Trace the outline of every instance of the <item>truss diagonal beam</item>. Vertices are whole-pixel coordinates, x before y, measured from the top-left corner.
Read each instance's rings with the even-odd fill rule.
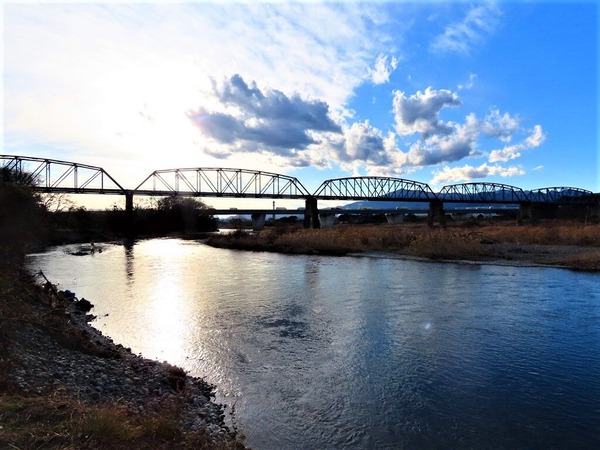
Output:
[[[504,184],[494,183],[464,183],[444,186],[438,194],[438,198],[444,202],[467,203],[494,203],[515,204],[529,202],[527,194],[520,188]]]
[[[60,160],[14,155],[0,155],[0,161],[3,167],[28,177],[29,182],[33,183],[36,190],[43,192],[88,193],[102,193],[125,194],[126,190],[111,176],[101,167]]]
[[[405,179],[386,177],[347,177],[327,180],[320,185],[313,195],[315,198],[323,200],[373,200],[380,201],[384,200],[395,201],[430,201],[436,199],[436,195],[427,184]]]
[[[154,171],[137,186],[132,192],[145,195],[182,195],[251,198],[305,198],[310,195],[297,178],[269,172],[227,168],[188,168],[186,169],[171,169]],[[156,180],[160,181],[164,189],[156,188]],[[196,179],[195,184],[190,180]]]
[[[536,189],[529,192],[529,198],[531,202],[540,203],[569,204],[573,203],[592,202],[596,199],[597,201],[597,194],[595,194],[591,191],[573,187],[547,187],[545,188]]]

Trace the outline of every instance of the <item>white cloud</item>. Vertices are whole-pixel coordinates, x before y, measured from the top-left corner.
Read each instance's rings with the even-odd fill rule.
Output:
[[[504,162],[519,158],[523,150],[539,146],[544,140],[545,136],[540,126],[536,125],[527,137],[523,139],[520,119],[508,113],[501,113],[498,108],[493,108],[481,120],[473,113],[467,114],[463,123],[439,120],[439,111],[446,106],[457,106],[462,105],[457,95],[447,90],[434,90],[429,88],[423,93],[419,92],[408,97],[402,92],[395,92],[394,109],[396,120],[396,129],[401,136],[418,135],[417,140],[411,144],[407,152],[397,151],[401,154],[396,159],[402,167],[422,167],[459,161],[465,158],[486,155],[480,148],[490,139],[506,143],[503,148],[492,150],[488,156],[489,162]],[[491,175],[500,174],[494,166],[480,166]],[[508,146],[508,143],[519,137],[523,140]],[[507,176],[518,172],[511,170],[501,174]]]
[[[522,151],[539,147],[545,140],[546,136],[540,125],[535,125],[533,129],[530,132],[531,134],[521,142],[491,151],[488,158],[489,162],[506,162],[521,157]]]
[[[542,129],[541,125],[537,124],[539,125],[535,125],[531,135],[526,139],[527,148],[536,148],[540,146],[545,140],[546,136]]]
[[[415,133],[419,133],[425,138],[435,134],[451,133],[451,128],[439,119],[439,113],[441,109],[448,107],[455,107],[460,105],[461,103],[456,94],[448,90],[435,90],[428,86],[424,92],[418,91],[414,94],[408,97],[401,91],[394,91],[393,108],[395,115],[396,131],[401,135],[409,135]]]
[[[383,84],[389,82],[390,76],[393,71],[397,68],[398,64],[398,59],[393,55],[388,62],[388,56],[384,55],[379,55],[376,60],[374,68],[369,68],[369,74],[373,83],[376,84]]]
[[[439,135],[433,135],[412,145],[406,159],[406,165],[417,166],[427,166],[434,165],[444,162],[454,162],[465,158],[474,154],[477,140],[477,122],[473,115],[468,116],[465,124],[457,124],[449,123],[452,129],[452,133],[443,133]]]
[[[431,50],[438,52],[451,53],[456,53],[466,55],[470,53],[475,46],[481,45],[485,38],[493,33],[497,26],[498,18],[502,12],[494,2],[488,2],[481,5],[471,7],[462,21],[455,22],[446,27],[443,34],[436,37],[430,45]]]
[[[497,108],[493,108],[485,117],[482,124],[482,131],[489,136],[497,137],[504,142],[510,142],[514,133],[520,128],[520,122],[518,118],[513,117],[508,113],[501,114]]]
[[[504,167],[497,165],[491,166],[485,163],[477,167],[466,165],[459,167],[453,167],[445,166],[440,170],[433,171],[434,175],[430,182],[431,185],[437,185],[481,179],[491,176],[511,177],[518,175],[523,175],[525,172],[520,168],[516,166]]]
[[[467,82],[463,84],[459,84],[457,87],[458,90],[468,90],[473,88],[477,77],[477,74],[471,73]]]
[[[310,145],[318,143],[318,133],[322,132],[341,133],[341,128],[330,118],[328,105],[321,101],[303,99],[297,93],[289,97],[282,92],[275,90],[261,90],[255,83],[247,84],[241,76],[237,74],[226,80],[219,86],[215,85],[214,95],[218,101],[218,110],[211,110],[202,106],[188,113],[189,118],[202,133],[205,138],[213,140],[220,153],[213,153],[214,156],[227,156],[235,152],[253,152],[262,151],[290,157],[305,149]]]

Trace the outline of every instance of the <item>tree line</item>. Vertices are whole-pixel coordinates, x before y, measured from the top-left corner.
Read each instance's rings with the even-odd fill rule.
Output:
[[[0,264],[18,265],[22,263],[26,254],[49,245],[78,242],[86,242],[115,239],[137,236],[142,237],[175,234],[195,234],[217,230],[217,220],[210,214],[208,206],[198,199],[177,196],[161,198],[146,207],[136,207],[129,216],[124,209],[116,207],[101,211],[90,210],[74,204],[63,195],[57,194],[42,194],[34,191],[37,179],[30,174],[6,167],[0,167]]]

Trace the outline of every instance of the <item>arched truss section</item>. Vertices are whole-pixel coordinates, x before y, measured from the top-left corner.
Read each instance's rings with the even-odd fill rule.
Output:
[[[59,160],[22,156],[8,155],[0,155],[0,159],[2,170],[9,170],[26,177],[25,181],[34,184],[37,191],[51,193],[89,193],[112,194],[125,194],[125,190],[119,183],[102,168],[94,166]]]
[[[438,198],[444,202],[477,203],[500,203],[513,204],[527,202],[529,198],[522,189],[514,186],[496,183],[464,183],[444,186],[438,194]]]
[[[263,198],[305,198],[310,195],[297,178],[268,172],[229,168],[188,168],[180,169],[157,170],[153,172],[136,187],[134,194],[151,195],[182,195],[214,197]]]
[[[427,201],[436,199],[436,195],[427,184],[405,179],[385,177],[373,177],[353,177],[333,179],[327,180],[323,182],[313,195],[316,198],[326,200],[370,200],[383,201],[387,200],[394,201]]]
[[[598,196],[591,191],[583,189],[571,187],[547,187],[533,190],[528,193],[528,196],[531,202],[542,203],[555,203],[559,204],[576,203],[585,203],[598,204]]]

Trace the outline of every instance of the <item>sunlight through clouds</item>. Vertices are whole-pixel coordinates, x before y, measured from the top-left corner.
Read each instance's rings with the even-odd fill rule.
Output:
[[[7,153],[63,159],[105,167],[116,179],[138,181],[154,170],[181,167],[239,167],[315,178],[325,172],[334,176],[363,175],[409,176],[424,182],[515,177],[539,186],[541,179],[567,175],[559,156],[567,144],[583,154],[572,161],[589,160],[595,150],[592,92],[596,83],[592,62],[596,56],[588,39],[596,34],[588,9],[560,5],[496,3],[328,2],[201,2],[161,3],[150,1],[137,3],[10,3],[3,5],[4,147]],[[585,167],[588,184],[597,179],[592,167]],[[577,27],[556,27],[569,18]],[[558,63],[569,56],[569,67]]]

